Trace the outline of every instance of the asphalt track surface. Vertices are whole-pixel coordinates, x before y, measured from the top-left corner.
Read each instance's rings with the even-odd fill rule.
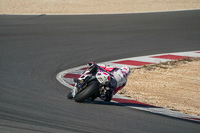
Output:
[[[176,52],[200,50],[200,10],[194,11],[158,13],[112,15],[97,15],[75,16],[48,16],[44,15],[28,16],[13,16],[1,15],[0,18],[0,133],[13,132],[17,133],[28,132],[97,132],[101,133],[108,132],[123,133],[121,132],[131,133],[135,132],[170,133],[200,133],[200,127],[199,123],[182,120],[150,113],[133,109],[113,103],[110,104],[98,101],[93,103],[76,103],[72,100],[68,100],[66,96],[69,89],[60,84],[56,79],[56,74],[60,71],[85,64],[90,61],[99,62],[129,57],[170,52]]]

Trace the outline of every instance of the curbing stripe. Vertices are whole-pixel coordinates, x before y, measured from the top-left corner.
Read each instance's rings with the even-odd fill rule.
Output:
[[[71,78],[75,79],[80,77],[82,75],[78,74],[68,73],[64,75],[64,78]]]
[[[161,58],[166,59],[177,60],[185,58],[192,58],[187,56],[171,55],[169,54],[167,55],[155,56],[151,56],[151,58]]]
[[[129,60],[122,60],[124,61],[114,62],[112,63],[119,64],[128,65],[139,66],[152,64],[154,63],[146,62],[139,61]]]

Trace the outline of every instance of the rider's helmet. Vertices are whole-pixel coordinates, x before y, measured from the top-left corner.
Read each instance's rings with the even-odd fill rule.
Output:
[[[106,72],[99,71],[98,73],[97,71],[96,77],[100,84],[101,83],[103,85],[107,85],[109,83],[110,79],[110,75]]]
[[[130,68],[128,66],[124,66],[120,68],[123,74],[125,74],[125,76],[128,76],[130,73]]]

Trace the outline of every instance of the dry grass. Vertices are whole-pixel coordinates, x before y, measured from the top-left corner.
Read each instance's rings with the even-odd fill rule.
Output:
[[[174,61],[146,66],[137,69],[133,69],[129,77],[126,87],[120,93],[133,99],[138,101],[147,103],[152,104],[157,106],[180,111],[188,114],[200,116],[200,62],[200,58],[189,58],[181,60]]]
[[[69,14],[91,14],[96,13],[94,14],[102,13],[100,14],[109,13],[130,13],[139,12],[160,11],[172,10],[193,9],[200,9],[200,0],[146,0],[0,0],[0,13],[3,14],[37,14],[35,13],[44,14],[54,13]]]

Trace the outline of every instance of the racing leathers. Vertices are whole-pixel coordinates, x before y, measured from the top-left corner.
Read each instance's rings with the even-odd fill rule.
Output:
[[[108,87],[110,91],[111,90],[112,93],[110,95],[106,95],[111,98],[112,98],[113,94],[114,95],[126,85],[127,79],[128,76],[130,72],[130,68],[126,66],[124,66],[121,68],[112,67],[104,65],[98,65],[95,63],[89,63],[90,68],[89,69],[93,68],[94,70],[96,66],[98,71],[103,71],[107,72],[110,76],[110,80],[107,85],[104,86],[107,87]],[[104,97],[104,96],[100,96],[100,97],[103,101]]]

